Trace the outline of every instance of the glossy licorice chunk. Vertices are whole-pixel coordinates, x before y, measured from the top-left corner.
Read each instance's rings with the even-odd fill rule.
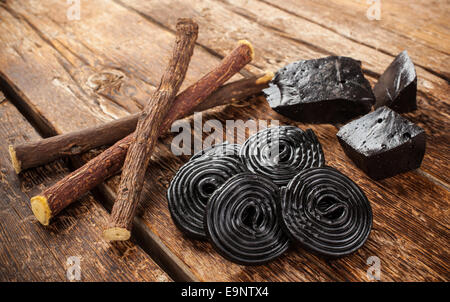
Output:
[[[227,180],[236,174],[247,170],[238,158],[234,157],[223,156],[221,157],[207,157],[188,162],[180,168],[172,180],[167,193],[168,203],[171,216],[176,226],[187,235],[196,239],[205,239],[204,224],[204,218],[207,204],[211,195]]]
[[[416,99],[417,89],[417,78],[415,68],[413,63],[406,51],[401,52],[380,77],[373,90],[376,98],[376,102],[374,108],[378,108],[383,106],[387,106],[399,113],[409,112],[417,109]]]
[[[332,123],[345,122],[352,118],[368,113],[375,101],[369,82],[365,78],[361,69],[361,62],[347,57],[332,56],[319,59],[294,62],[277,71],[275,76],[267,89],[263,90],[270,105],[275,111],[296,121],[315,123]]]
[[[420,167],[425,152],[426,140],[426,136],[425,131],[421,128],[387,107],[381,107],[373,112],[349,123],[342,127],[337,134],[338,139],[348,157],[352,159],[355,164],[369,176],[373,179],[377,180],[385,178]]]
[[[291,126],[279,126],[265,129],[251,136],[243,145],[240,151],[240,157],[250,171],[267,176],[279,186],[284,186],[299,172],[304,169],[312,167],[319,167],[324,165],[325,160],[321,145],[318,140],[314,132],[310,128],[305,131],[297,127]]]
[[[282,226],[293,241],[318,254],[328,257],[339,257],[347,255],[357,250],[364,244],[368,237],[372,226],[372,212],[371,207],[363,191],[349,178],[333,168],[325,166],[318,168],[311,168],[301,172],[291,180],[287,186],[282,189],[281,210],[281,216]]]
[[[269,178],[249,172],[245,172],[236,175],[223,184],[211,197],[207,207],[205,223],[205,229],[215,249],[225,258],[233,262],[244,265],[257,265],[265,263],[278,257],[289,248],[289,239],[282,230],[277,214],[279,205],[279,189]]]
[[[242,145],[235,144],[231,144],[227,142],[222,142],[224,143],[214,145],[204,149],[200,151],[193,155],[190,159],[190,161],[205,157],[203,156],[206,156],[210,157],[211,156],[226,156],[239,157],[239,153],[241,146]]]

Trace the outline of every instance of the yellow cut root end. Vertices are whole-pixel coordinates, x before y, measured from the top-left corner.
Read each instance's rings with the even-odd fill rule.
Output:
[[[257,79],[255,82],[256,85],[265,84],[272,80],[274,76],[274,73],[269,71],[270,72],[266,72],[265,75]]]
[[[37,219],[41,224],[46,226],[50,224],[49,223],[51,216],[51,211],[48,204],[47,199],[46,197],[38,195],[31,198],[31,203],[32,211]]]
[[[111,241],[124,241],[128,240],[131,236],[131,235],[130,231],[124,228],[117,227],[113,227],[105,230],[103,236],[106,240]]]
[[[239,39],[238,44],[243,45],[245,45],[249,47],[250,51],[251,58],[253,61],[255,54],[255,53],[254,49],[252,45],[249,41],[245,40],[240,40]]]
[[[22,169],[21,168],[21,164],[19,160],[17,158],[15,150],[13,146],[11,145],[9,145],[9,152],[12,164],[17,174],[19,174],[20,173]]]

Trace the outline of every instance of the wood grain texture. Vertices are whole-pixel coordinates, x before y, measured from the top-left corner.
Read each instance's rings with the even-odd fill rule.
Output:
[[[21,1],[22,7],[11,1],[6,13],[0,9],[0,16],[17,27],[10,28],[0,27],[0,47],[7,50],[0,54],[0,71],[21,98],[36,120],[51,122],[41,124],[58,133],[82,129],[76,116],[67,120],[67,104],[80,102],[93,103],[99,94],[89,95],[89,101],[72,96],[70,101],[50,103],[41,95],[64,94],[64,87],[51,85],[45,79],[38,88],[20,78],[42,75],[50,79],[61,71],[59,67],[49,69],[37,63],[40,57],[56,56],[62,62],[66,62],[62,54],[76,62],[67,49],[80,54],[86,63],[100,60],[113,63],[114,70],[129,70],[130,64],[140,66],[127,74],[124,80],[145,78],[147,83],[155,83],[159,76],[152,70],[162,70],[161,54],[168,53],[157,42],[173,39],[173,20],[179,17],[194,17],[200,26],[199,45],[191,63],[191,72],[205,72],[214,65],[236,39],[247,38],[254,44],[256,52],[254,64],[248,71],[259,72],[263,69],[274,70],[294,60],[319,57],[333,53],[350,54],[361,60],[372,84],[397,53],[410,45],[414,46],[413,60],[428,69],[419,69],[419,111],[413,114],[414,121],[425,128],[430,139],[422,170],[409,172],[380,182],[371,181],[346,158],[335,137],[337,127],[330,125],[307,125],[294,123],[272,112],[263,99],[252,101],[250,106],[237,108],[229,106],[202,116],[204,120],[215,118],[223,123],[228,119],[279,119],[284,123],[313,128],[322,144],[328,164],[337,168],[357,182],[367,194],[374,211],[374,228],[366,245],[356,253],[343,259],[328,261],[297,248],[267,266],[249,268],[232,264],[219,256],[208,243],[194,241],[183,237],[173,224],[167,209],[165,194],[169,183],[176,171],[189,157],[174,157],[170,150],[171,136],[160,139],[147,172],[147,180],[138,210],[139,230],[146,232],[141,243],[154,247],[165,264],[182,271],[183,279],[229,281],[265,281],[366,280],[366,261],[369,256],[378,256],[381,260],[382,280],[450,280],[448,262],[448,205],[449,201],[448,180],[448,135],[444,130],[448,124],[448,84],[439,75],[444,68],[429,67],[448,60],[448,56],[442,56],[433,64],[427,62],[427,56],[436,56],[422,43],[416,43],[408,37],[365,25],[358,29],[355,18],[345,22],[340,18],[330,16],[346,16],[346,11],[322,6],[318,11],[313,1],[302,1],[301,8],[277,8],[264,2],[247,1],[260,9],[262,4],[269,12],[248,13],[254,10],[246,2],[194,1],[125,1],[108,2],[98,0],[86,2],[87,12],[80,23],[64,22],[64,6],[53,1],[42,1],[40,6],[32,10],[29,1]],[[91,71],[65,63],[76,77],[67,83],[84,83]],[[113,201],[118,177],[113,177],[101,189],[109,203]],[[112,89],[107,99],[101,98],[103,108],[113,108],[114,100],[127,101]],[[134,31],[154,36],[156,42],[129,39]],[[95,105],[86,105],[83,114],[98,117]],[[21,18],[14,18],[8,11],[19,10],[28,22]],[[279,13],[290,26],[283,26],[274,19]],[[323,35],[310,37],[306,42],[303,37],[319,29]],[[333,29],[319,23],[320,15],[327,22],[334,22]],[[378,39],[383,48],[378,52],[371,39]],[[299,17],[300,13],[316,16],[317,21]],[[188,73],[186,83],[192,83],[196,78]],[[199,140],[203,134],[194,130],[194,139]],[[297,4],[296,1],[277,1],[277,5],[286,3]],[[33,24],[43,36],[36,34],[29,23]],[[352,36],[343,34],[349,28],[353,30]],[[359,42],[356,37],[367,37],[368,41]],[[144,52],[139,43],[153,50]],[[59,32],[58,38],[51,38],[51,32]],[[127,22],[127,29],[121,28],[120,22]],[[20,43],[12,37],[26,37]],[[126,115],[124,107],[119,107],[121,114]],[[354,27],[347,27],[348,22],[353,22]],[[20,55],[29,61],[26,65]],[[92,125],[100,122],[95,118]],[[97,28],[93,32],[86,28]]]
[[[26,169],[43,165],[62,157],[77,155],[81,154],[92,149],[106,145],[112,145],[135,130],[140,113],[134,113],[126,116],[122,118],[77,131],[71,132],[12,146],[11,153],[12,161],[16,162],[15,170],[18,173]],[[227,84],[220,87],[205,100],[199,104],[190,112],[186,115],[191,115],[195,112],[199,112],[219,106],[230,105],[262,93],[262,89],[267,88],[269,82],[274,74],[269,73],[242,79]],[[170,111],[178,109],[175,105]]]
[[[109,245],[100,236],[101,228],[107,221],[107,213],[103,206],[89,194],[82,198],[78,207],[69,209],[50,227],[44,228],[35,220],[27,200],[32,194],[51,184],[69,171],[61,161],[29,171],[18,177],[7,158],[8,150],[8,143],[21,142],[38,138],[37,133],[10,102],[6,100],[0,104],[0,196],[0,281],[67,281],[66,272],[68,267],[67,259],[72,256],[80,257],[81,281],[169,281],[170,279],[147,254],[132,242]]]
[[[45,117],[41,114],[36,114],[37,108],[30,107],[29,102],[23,104],[25,109],[49,135],[79,130],[136,112],[140,111],[157,85],[157,77],[162,74],[170,52],[170,42],[173,38],[173,34],[157,25],[147,22],[137,14],[132,14],[126,9],[107,1],[89,1],[83,4],[84,17],[82,22],[67,22],[65,3],[55,0],[39,4],[31,0],[10,2],[0,5],[0,15],[3,22],[0,29],[2,33],[1,46],[6,52],[1,62],[2,68],[0,76],[11,87],[23,87],[19,95],[25,100],[32,98],[39,110],[54,110],[53,116]],[[193,58],[192,65],[181,88],[183,90],[197,80],[216,65],[217,59],[200,47]],[[17,36],[27,37],[25,41],[17,40]],[[49,84],[55,91],[48,91]],[[237,75],[233,80],[241,78]]]
[[[126,3],[150,18],[154,18],[168,26],[172,25],[159,16],[170,16],[170,20],[176,15],[190,14],[204,17],[198,19],[200,26],[209,24],[214,20],[221,20],[221,26],[209,25],[206,37],[199,36],[199,43],[205,43],[205,47],[216,47],[220,52],[220,42],[213,40],[213,36],[220,37],[226,34],[240,36],[243,30],[251,30],[253,36],[257,36],[255,46],[259,51],[254,62],[263,66],[282,66],[288,63],[305,50],[300,48],[295,51],[287,51],[289,44],[286,39],[275,32],[271,36],[267,31],[267,24],[272,24],[268,18],[278,16],[284,20],[289,20],[292,29],[289,33],[299,39],[310,35],[315,32],[320,31],[318,35],[327,42],[327,47],[334,50],[340,54],[346,54],[346,49],[352,49],[356,48],[357,52],[347,54],[360,58],[364,52],[363,66],[367,66],[365,61],[374,59],[373,66],[383,59],[387,66],[393,58],[379,53],[367,47],[360,48],[358,44],[332,37],[328,38],[332,33],[303,22],[288,15],[284,15],[282,11],[256,1],[240,1],[228,0],[223,6],[217,5],[212,10],[208,4],[212,1],[197,1],[188,5],[184,5],[179,1],[165,1],[164,4],[149,1],[143,2],[131,0]],[[441,172],[448,170],[450,143],[449,134],[442,129],[449,125],[447,105],[448,100],[447,93],[449,86],[445,83],[440,83],[441,102],[433,102],[419,96],[419,110],[406,116],[429,132],[427,150],[421,170],[430,173],[448,183],[448,173]],[[253,24],[248,20],[253,14],[258,17],[258,22],[264,25]],[[263,58],[277,58],[280,62],[265,62]],[[382,72],[384,67],[376,66],[377,71],[368,72],[372,74]],[[303,35],[303,31],[294,30],[298,28],[306,28],[307,34]],[[340,148],[339,144],[332,140],[333,148]],[[376,80],[371,76],[367,76],[373,85]],[[235,14],[229,14],[230,10],[240,12]],[[320,50],[314,55],[321,56]],[[425,92],[426,88],[418,86]],[[226,22],[226,18],[234,22]],[[270,46],[265,48],[263,43]],[[255,10],[259,14],[254,14]],[[350,47],[345,44],[350,43]]]
[[[449,34],[448,28],[443,21],[447,19],[448,5],[445,1],[431,1],[426,0],[412,1],[398,0],[381,2],[381,20],[369,20],[366,14],[370,4],[363,0],[340,0],[331,2],[324,0],[306,0],[301,2],[293,0],[288,0],[280,2],[272,0],[260,0],[270,5],[281,9],[293,16],[299,17],[325,28],[357,43],[362,44],[381,52],[394,56],[406,48],[416,64],[442,77],[449,78],[449,64],[446,58],[449,53],[449,44],[439,42],[448,40]],[[428,42],[432,39],[433,43]]]
[[[134,142],[134,132],[120,140],[97,156],[44,191],[31,199],[32,208],[35,215],[43,225],[49,225],[50,219],[87,192],[100,184],[106,179],[117,173],[122,167],[129,148]],[[243,68],[253,58],[253,49],[247,41],[239,41],[237,47],[233,50],[212,70],[206,74],[198,81],[187,88],[175,98],[175,102],[165,117],[159,124],[157,130],[159,135],[165,134],[170,128],[171,124],[179,118],[184,117],[220,86]],[[118,234],[125,230],[126,238],[130,235],[127,229],[115,227],[108,230]],[[10,148],[11,159],[17,172],[17,154]],[[139,115],[140,120],[150,114]],[[143,168],[142,174],[146,172]],[[148,147],[148,144],[141,144]]]
[[[362,61],[363,68],[373,87],[376,82],[377,77],[384,71],[398,53],[391,55],[379,51],[375,49],[343,37],[329,29],[303,19],[262,2],[255,0],[235,0],[219,1],[205,0],[188,3],[177,0],[155,1],[144,1],[131,0],[123,4],[172,29],[177,16],[184,16],[195,15],[200,26],[207,29],[199,38],[200,43],[216,52],[221,53],[224,46],[230,43],[225,37],[241,38],[248,35],[258,51],[253,64],[258,68],[274,71],[290,62],[302,59],[311,59],[331,55],[339,55],[350,56]],[[421,126],[430,134],[425,159],[422,165],[422,170],[445,182],[449,183],[448,175],[444,175],[440,172],[449,166],[450,157],[450,135],[441,129],[450,127],[449,95],[450,87],[447,81],[432,74],[420,67],[416,67],[418,76],[418,106],[420,110],[408,115],[411,120]],[[298,11],[308,10],[310,6],[305,6],[296,1]],[[406,48],[409,52],[416,44],[411,40]],[[396,40],[383,40],[383,44],[395,44]],[[421,57],[430,58],[429,52],[421,52]],[[331,10],[328,14],[339,16],[341,12],[334,14]],[[342,27],[347,23],[343,22]]]

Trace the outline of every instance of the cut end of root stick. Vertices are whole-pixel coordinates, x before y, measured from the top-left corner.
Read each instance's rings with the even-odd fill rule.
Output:
[[[273,79],[274,75],[274,73],[269,71],[270,72],[266,72],[265,75],[259,78],[255,81],[255,84],[258,85],[265,84],[269,82]]]
[[[21,168],[21,164],[19,160],[17,158],[15,150],[13,146],[11,145],[9,145],[9,152],[12,164],[17,174],[19,174],[20,173],[22,169]]]
[[[186,34],[190,34],[190,35],[199,33],[198,32],[198,25],[193,19],[189,18],[180,18],[177,20],[177,24],[176,26],[177,30],[182,30],[186,32]]]
[[[250,54],[252,61],[254,58],[255,54],[254,49],[252,45],[249,41],[245,40],[240,40],[239,39],[238,44],[243,45],[247,45],[250,50]]]
[[[50,224],[49,223],[51,216],[51,211],[48,205],[47,198],[43,196],[38,195],[31,198],[31,203],[32,211],[37,219],[41,224],[46,226]]]
[[[103,236],[106,240],[111,241],[124,241],[128,240],[131,236],[131,235],[130,231],[124,228],[117,227],[113,227],[105,230]]]

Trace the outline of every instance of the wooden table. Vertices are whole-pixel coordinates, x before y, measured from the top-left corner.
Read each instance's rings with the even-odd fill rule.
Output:
[[[381,20],[369,20],[365,14],[370,5],[364,0],[261,0],[187,1],[177,0],[96,0],[82,1],[80,20],[68,20],[66,0],[8,0],[0,2],[0,68],[1,88],[7,97],[0,96],[0,280],[66,280],[66,270],[72,266],[67,260],[71,256],[80,256],[81,280],[126,280],[159,281],[182,280],[220,281],[367,281],[368,258],[375,255],[381,260],[381,281],[449,280],[449,161],[450,157],[449,120],[450,34],[448,1],[410,0],[381,0]],[[219,62],[239,39],[246,38],[255,45],[256,58],[236,79],[267,70],[274,71],[292,61],[335,55],[351,56],[362,61],[364,71],[372,85],[397,54],[406,48],[415,63],[418,76],[418,110],[405,116],[427,130],[427,151],[420,169],[381,181],[372,181],[345,156],[335,136],[338,129],[335,125],[307,125],[293,122],[273,112],[261,97],[246,101],[244,107],[229,106],[207,112],[202,119],[277,119],[286,124],[313,128],[322,143],[328,164],[339,169],[358,183],[369,197],[374,213],[373,230],[365,246],[352,255],[338,260],[325,260],[299,248],[293,248],[283,257],[265,266],[243,267],[226,261],[215,252],[209,243],[186,239],[175,227],[168,212],[165,192],[175,172],[189,158],[174,156],[170,150],[172,135],[161,138],[150,165],[131,242],[112,244],[103,241],[100,235],[117,188],[118,176],[114,177],[60,214],[49,227],[41,227],[30,211],[29,198],[73,169],[99,150],[80,157],[60,161],[16,175],[9,160],[7,145],[85,128],[139,111],[158,82],[169,56],[174,39],[174,26],[178,17],[194,17],[200,26],[198,42],[183,88],[191,84]]]

